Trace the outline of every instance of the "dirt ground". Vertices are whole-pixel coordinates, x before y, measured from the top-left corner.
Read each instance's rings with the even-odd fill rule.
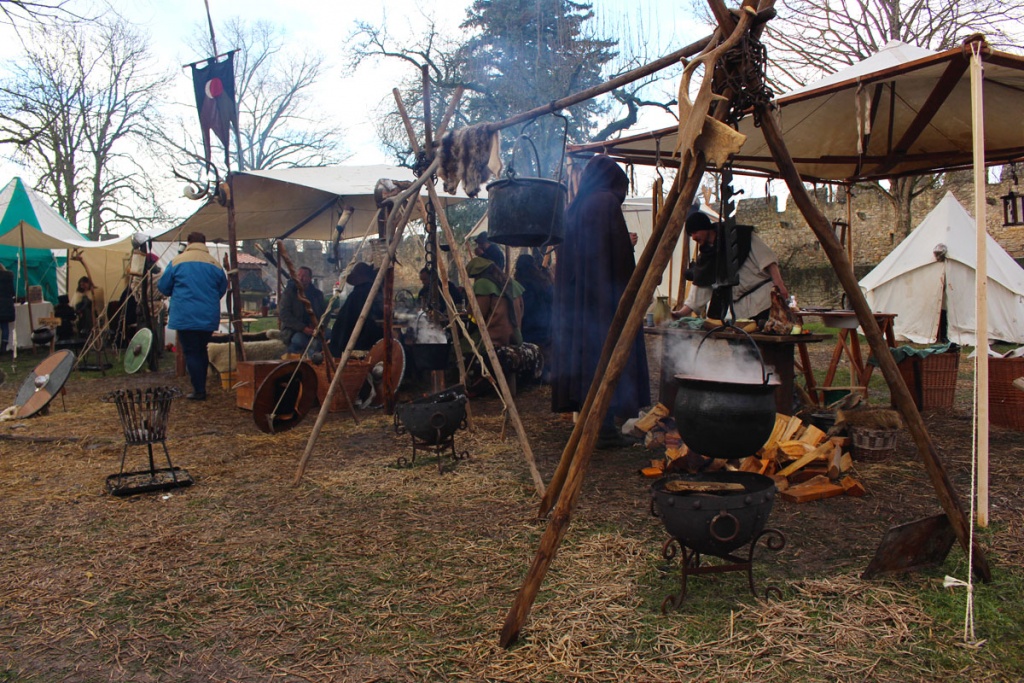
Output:
[[[47,415],[0,425],[0,681],[118,681],[717,680],[923,680],[1018,679],[1021,664],[956,649],[957,626],[927,612],[919,594],[936,591],[942,574],[874,588],[857,579],[888,527],[942,511],[908,433],[902,432],[895,459],[856,465],[870,493],[800,505],[777,502],[770,521],[788,543],[758,566],[758,580],[783,586],[785,599],[775,607],[751,600],[740,577],[691,578],[690,596],[679,611],[661,615],[663,597],[678,589],[678,575],[660,555],[665,533],[649,511],[649,482],[637,474],[653,455],[640,447],[596,452],[573,521],[514,650],[497,648],[497,634],[536,550],[546,522],[535,519],[538,499],[510,427],[502,440],[501,402],[492,397],[472,401],[475,430],[456,433],[457,447],[470,455],[439,474],[435,458],[420,455],[413,467],[397,468],[396,460],[411,455],[409,437],[396,434],[392,418],[377,410],[362,411],[360,425],[342,413],[328,418],[305,477],[292,483],[316,414],[288,433],[272,436],[257,432],[251,414],[236,407],[233,393],[217,388],[206,402],[174,401],[166,443],[173,461],[196,478],[192,488],[120,498],[105,493],[104,478],[118,471],[124,440],[114,406],[101,400],[111,389],[188,384],[170,371],[118,377],[74,374]],[[1021,575],[1024,439],[1020,433],[992,427],[991,529],[982,540],[995,575]],[[959,492],[971,490],[970,363],[964,362],[954,410],[925,415],[928,427]],[[543,479],[548,481],[571,429],[570,422],[549,412],[546,387],[523,389],[518,402]],[[884,626],[836,621],[870,604],[888,604]],[[985,638],[1021,643],[1002,623],[988,623]],[[0,386],[0,408],[12,404],[20,377]],[[964,578],[962,553],[956,548],[944,571]],[[145,448],[128,452],[128,469],[145,467]],[[895,608],[878,596],[893,588]]]

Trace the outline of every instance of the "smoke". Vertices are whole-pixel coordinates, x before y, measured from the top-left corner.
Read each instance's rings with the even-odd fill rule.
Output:
[[[414,343],[419,344],[447,344],[448,341],[445,329],[438,324],[429,320],[425,314],[421,312],[414,321],[412,328]]]
[[[762,365],[749,341],[729,340],[709,336],[701,345],[702,336],[683,337],[667,334],[663,339],[666,347],[662,362],[666,364],[666,371],[671,375],[681,374],[691,378],[719,382],[746,384],[759,384],[763,382]],[[775,375],[774,366],[765,366],[764,371]]]

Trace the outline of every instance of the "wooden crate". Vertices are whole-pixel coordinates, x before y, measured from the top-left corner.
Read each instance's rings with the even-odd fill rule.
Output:
[[[238,386],[236,394],[236,406],[246,410],[252,410],[256,392],[261,384],[274,368],[282,362],[278,360],[269,360],[267,361],[242,361],[237,363],[236,380]]]
[[[989,407],[991,424],[1019,431],[1024,431],[1024,392],[1012,386],[1015,378],[1024,376],[1024,358],[989,358]]]

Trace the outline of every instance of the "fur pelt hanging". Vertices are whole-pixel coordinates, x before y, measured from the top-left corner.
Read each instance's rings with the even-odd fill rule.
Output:
[[[502,168],[500,157],[500,140],[497,132],[492,132],[487,124],[480,124],[448,132],[442,139],[439,151],[440,163],[438,174],[443,182],[444,190],[449,194],[453,194],[457,191],[460,181],[467,196],[476,197],[480,188],[490,177],[499,175]]]

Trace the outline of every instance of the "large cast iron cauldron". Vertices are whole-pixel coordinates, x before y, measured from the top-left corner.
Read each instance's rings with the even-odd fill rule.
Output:
[[[399,424],[413,436],[428,445],[434,445],[442,443],[451,437],[457,429],[464,425],[467,399],[464,393],[463,387],[461,385],[406,403],[397,405],[395,411],[396,430],[400,433]]]
[[[564,237],[564,217],[567,189],[563,183],[543,178],[521,178],[514,177],[498,180],[487,185],[488,201],[488,238],[495,243],[516,247],[536,247],[561,244]]]
[[[718,458],[736,458],[748,456],[756,452],[770,436],[775,424],[776,406],[774,395],[779,382],[772,379],[766,371],[755,342],[749,336],[761,365],[760,376],[744,382],[720,381],[712,378],[716,371],[713,367],[705,368],[707,376],[676,375],[677,389],[673,412],[683,442],[691,449],[703,455]],[[700,341],[701,346],[710,335],[724,328],[715,328]],[[700,350],[699,345],[694,362]]]
[[[754,473],[721,471],[712,473],[669,475],[658,480],[651,486],[652,514],[661,518],[668,533],[682,544],[703,554],[723,556],[746,544],[763,531],[774,502],[777,487],[770,477]],[[741,492],[716,493],[696,492],[671,492],[665,486],[676,480],[687,482],[740,484],[745,489]]]

